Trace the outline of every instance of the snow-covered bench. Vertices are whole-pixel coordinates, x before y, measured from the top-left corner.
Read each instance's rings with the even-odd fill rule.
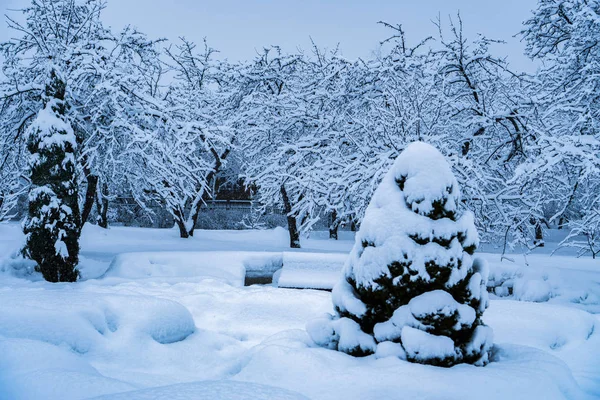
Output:
[[[340,274],[347,257],[346,253],[312,253],[290,252],[283,252],[282,269],[276,273],[273,279],[273,284],[278,287],[287,288],[318,289],[331,290],[333,286],[339,279]]]
[[[117,255],[104,275],[105,278],[146,279],[156,278],[165,279],[183,277],[204,277],[218,279],[235,286],[251,285],[257,283],[267,284],[272,282],[276,286],[286,288],[305,288],[330,290],[338,279],[347,255],[342,253],[269,252],[239,252],[210,251],[206,252],[141,252],[125,253]]]
[[[144,279],[155,278],[165,279],[187,277],[205,277],[224,281],[233,286],[243,286],[249,276],[255,278],[263,276],[272,277],[275,271],[281,268],[281,253],[261,252],[238,252],[216,251],[204,251],[202,252],[143,252],[123,253],[118,255],[114,258],[104,276],[106,278]]]

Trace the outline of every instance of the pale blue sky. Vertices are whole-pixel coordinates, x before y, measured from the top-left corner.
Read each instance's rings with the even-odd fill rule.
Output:
[[[309,49],[311,36],[319,46],[332,48],[339,42],[343,55],[351,59],[368,56],[387,35],[387,30],[375,23],[380,20],[392,23],[402,23],[410,41],[416,42],[420,38],[435,33],[435,28],[431,22],[439,13],[444,21],[460,10],[467,34],[472,37],[477,32],[492,38],[505,40],[509,43],[495,49],[499,55],[508,55],[513,68],[530,70],[534,67],[523,54],[523,44],[514,36],[521,28],[521,24],[536,5],[536,0],[394,0],[332,0],[328,1],[310,0],[299,1],[283,0],[108,0],[108,6],[104,14],[104,22],[116,29],[129,23],[152,36],[159,36],[174,39],[181,35],[198,42],[207,37],[210,45],[221,51],[221,56],[233,59],[251,59],[262,46],[274,44],[280,45],[287,50],[293,50],[297,47]],[[28,0],[0,0],[0,9],[22,7]],[[6,39],[9,35],[3,23],[0,32],[0,40]]]

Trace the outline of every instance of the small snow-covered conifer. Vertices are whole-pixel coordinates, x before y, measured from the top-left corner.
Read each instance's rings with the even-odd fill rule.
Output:
[[[478,235],[470,212],[460,213],[458,207],[460,199],[458,184],[446,160],[433,146],[420,142],[415,142],[407,147],[399,156],[376,191],[367,209],[354,245],[344,269],[343,277],[331,293],[337,317],[318,320],[309,324],[308,331],[317,344],[358,356],[373,354],[380,356],[395,355],[407,360],[420,363],[447,366],[463,362],[481,365],[487,363],[492,342],[492,331],[480,320],[488,302],[486,287],[487,274],[485,262],[471,258],[478,244]]]
[[[31,190],[29,194],[29,211],[23,227],[26,238],[24,254],[36,262],[45,279],[52,282],[74,282],[78,276],[77,266],[79,250],[80,220],[75,170],[76,166],[75,153],[77,144],[73,130],[65,118],[65,81],[52,69],[44,94],[44,107],[39,113],[29,128],[28,149],[31,154],[30,165]]]

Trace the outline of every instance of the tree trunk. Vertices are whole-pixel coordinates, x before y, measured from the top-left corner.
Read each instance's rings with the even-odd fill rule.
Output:
[[[559,220],[557,229],[563,229],[563,228],[568,222],[567,218],[563,215],[562,215]]]
[[[300,248],[300,235],[297,226],[296,216],[292,214],[292,209],[290,201],[286,190],[283,184],[280,189],[284,205],[284,211],[287,217],[288,229],[290,240],[290,248]]]
[[[559,220],[558,227],[558,229],[562,229],[567,223],[568,225],[568,219],[565,215],[565,213],[570,207],[575,198],[575,195],[577,191],[579,183],[579,180],[581,177],[583,169],[580,169],[580,170],[577,181],[575,183],[566,205]]]
[[[334,209],[331,213],[330,217],[331,219],[329,227],[329,238],[331,239],[338,240],[338,231],[339,223],[337,220],[337,211]]]
[[[189,211],[192,213],[190,218],[191,222],[189,231],[188,232],[189,237],[193,237],[200,211],[205,199],[204,200],[205,195],[203,193],[202,199],[201,201],[197,201],[192,207],[193,208]]]
[[[185,210],[180,207],[174,209],[172,213],[180,231],[180,238],[186,238],[193,237],[200,211],[203,203],[210,198],[210,193],[203,187],[199,189],[195,199],[191,202],[188,220],[185,217]],[[228,148],[219,156],[215,149],[210,149],[215,158],[215,167],[207,176],[205,180],[213,186],[213,192],[217,192],[214,188],[217,177],[218,174],[222,165],[222,161],[226,159],[232,148]]]
[[[180,238],[189,238],[190,235],[189,234],[188,230],[186,229],[185,222],[180,219],[176,218],[175,221],[177,223],[180,233]]]
[[[535,231],[535,236],[534,245],[537,247],[544,247],[544,243],[543,232],[542,228],[541,221],[535,218],[530,218],[530,223],[536,227],[534,227]]]
[[[230,152],[232,148],[228,148],[219,156],[214,149],[211,150],[215,159],[215,166],[213,170],[208,174],[207,178],[207,182],[211,183],[212,187],[212,192],[215,197],[218,189],[216,186],[217,184],[217,177],[222,165],[222,161],[226,159]],[[195,228],[202,205],[204,201],[196,201],[192,206],[190,213],[191,226],[188,232],[188,236],[193,236]],[[200,199],[204,200],[208,200],[208,194],[204,189]]]
[[[173,212],[175,221],[179,229],[180,233],[180,238],[189,238],[189,233],[187,228],[185,219],[183,211],[179,208]]]
[[[88,170],[86,176],[87,184],[86,193],[85,195],[83,207],[81,214],[81,224],[80,229],[82,229],[84,224],[86,223],[88,219],[96,199],[96,194],[98,183],[98,175],[93,175]]]
[[[540,247],[544,247],[545,243],[544,242],[543,232],[541,224],[538,221],[535,227],[535,236],[536,246]]]
[[[108,186],[106,182],[104,182],[101,188],[98,192],[98,195],[96,200],[96,204],[98,215],[97,222],[100,227],[107,229],[108,227],[108,210],[109,206],[108,193]]]

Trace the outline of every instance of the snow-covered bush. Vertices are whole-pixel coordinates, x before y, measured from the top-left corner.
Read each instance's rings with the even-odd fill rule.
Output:
[[[587,254],[591,255],[593,259],[596,259],[600,253],[600,210],[591,207],[582,218],[577,220],[572,221],[568,224],[571,229],[571,231],[564,240],[560,242],[558,248],[565,247],[569,247],[577,249],[577,256],[579,257]],[[597,202],[599,205],[593,205],[598,208],[600,204],[600,195]]]
[[[77,147],[76,139],[72,129],[65,117],[65,82],[53,69],[46,85],[44,100],[45,106],[39,113],[29,129],[28,148],[31,155],[30,167],[32,188],[29,195],[29,214],[23,225],[26,241],[24,255],[36,262],[45,279],[52,282],[74,282],[78,276],[77,266],[79,253],[80,220],[75,169],[76,165],[75,151]]]
[[[415,142],[407,147],[399,156],[376,191],[367,209],[354,245],[344,269],[343,277],[333,290],[333,301],[337,315],[334,319],[319,320],[308,325],[309,333],[317,344],[358,356],[376,353],[381,356],[393,354],[414,362],[444,366],[465,362],[481,365],[487,363],[492,341],[492,330],[483,324],[481,317],[488,304],[486,287],[487,267],[483,261],[471,258],[478,244],[478,236],[470,211],[461,215],[458,208],[460,197],[457,181],[444,157],[433,146],[420,142]]]

